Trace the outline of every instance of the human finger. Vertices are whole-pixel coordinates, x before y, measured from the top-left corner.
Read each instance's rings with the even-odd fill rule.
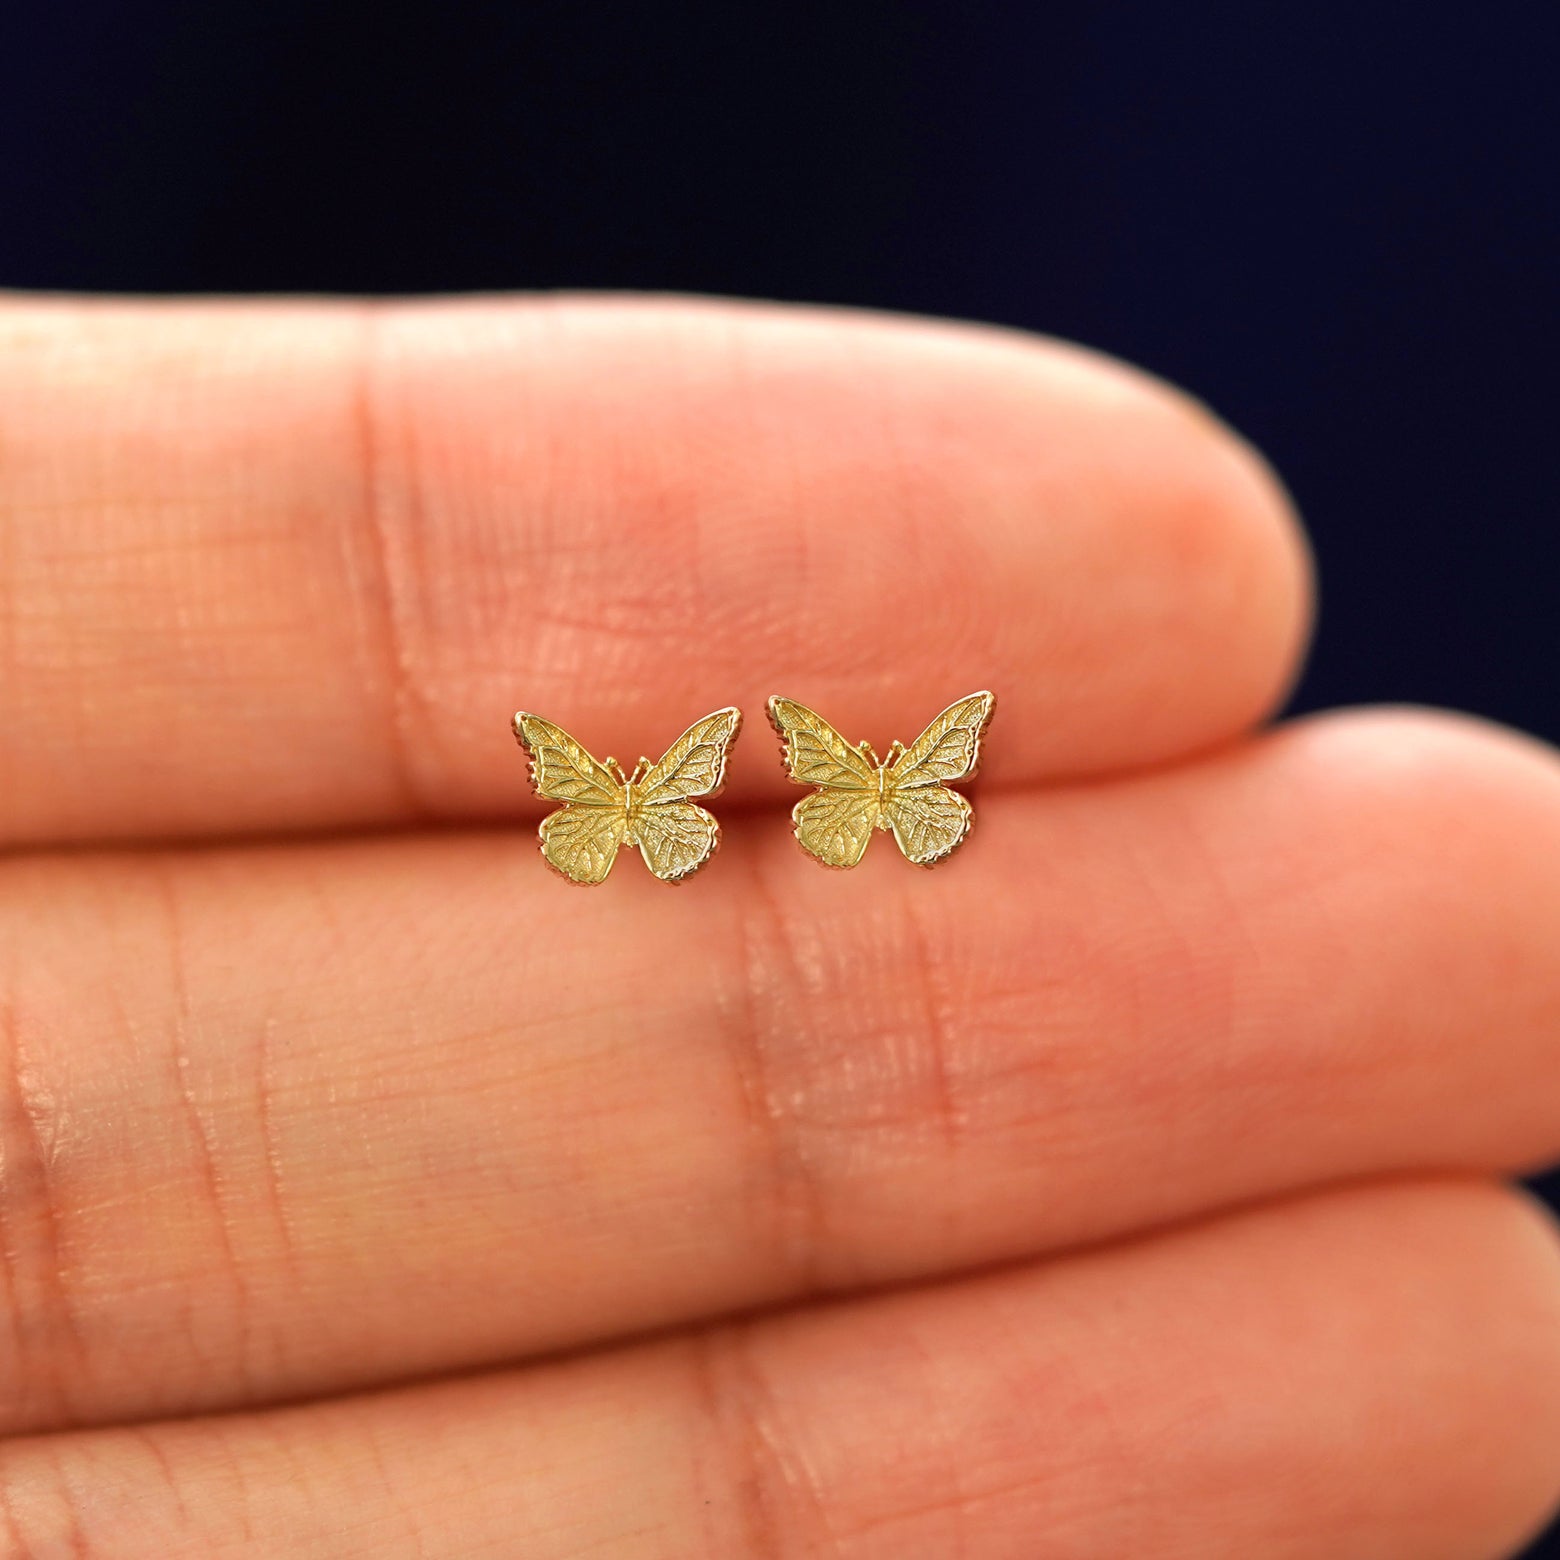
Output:
[[[3,1358],[5,1428],[177,1413],[494,1362],[810,1294],[923,1277],[1088,1242],[1325,1180],[1429,1166],[1513,1167],[1560,1152],[1557,1079],[1560,795],[1553,760],[1517,740],[1425,717],[1371,714],[1307,722],[1197,767],[1074,790],[984,797],[975,842],[934,875],[910,870],[883,841],[854,874],[824,874],[772,824],[746,827],[695,889],[668,891],[628,863],[602,890],[570,890],[543,872],[531,846],[501,835],[14,863],[0,875],[0,946],[10,949],[5,1147],[10,1285],[0,1309],[26,1347]]]
[[[10,303],[0,316],[0,841],[29,842],[368,826],[535,811],[507,726],[517,705],[548,714],[603,755],[657,754],[696,716],[735,702],[756,719],[771,692],[806,698],[855,737],[908,740],[952,698],[990,686],[1003,701],[988,771],[996,781],[1075,775],[1164,760],[1216,743],[1261,717],[1292,675],[1306,614],[1303,551],[1283,497],[1256,457],[1188,400],[1104,358],[1012,333],[832,311],[691,302],[529,300],[407,305]],[[755,729],[734,755],[732,797],[783,793],[773,746]]]
[[[1156,1560],[1499,1560],[1531,1532],[1560,1489],[1560,1272],[1553,1231],[1528,1202],[1491,1187],[1431,1183],[1355,1189],[977,1281],[846,1303],[537,1369],[261,1413],[65,1435],[0,1445],[0,1521],[20,1553],[140,1560],[474,1560],[576,1560],[803,1560],[938,1560],[963,1552],[991,1560],[1090,1560],[1122,1554]]]

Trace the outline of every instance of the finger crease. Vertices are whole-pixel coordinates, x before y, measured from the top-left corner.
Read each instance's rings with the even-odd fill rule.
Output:
[[[355,405],[361,486],[359,534],[363,544],[357,549],[365,579],[362,597],[371,604],[378,659],[382,667],[387,706],[385,723],[391,771],[409,813],[422,819],[434,816],[437,809],[426,804],[413,755],[416,748],[410,731],[415,701],[412,667],[407,648],[393,549],[387,525],[382,425],[378,391],[381,335],[379,311],[372,303],[361,310],[362,330],[355,387]],[[418,548],[419,525],[415,514],[404,528],[410,547]]]
[[[70,1422],[76,1419],[56,1343],[61,1341],[69,1354],[80,1361],[87,1351],[65,1279],[65,1246],[53,1176],[54,1147],[45,1125],[54,1112],[47,1090],[37,1086],[22,1042],[20,1014],[13,1000],[0,1000],[0,1035],[5,1047],[6,1118],[0,1128],[0,1239],[13,1333],[18,1339],[20,1360],[41,1362],[38,1377],[24,1376],[24,1393],[42,1390],[55,1417]],[[48,1334],[42,1347],[29,1346],[30,1325],[25,1290],[36,1289],[45,1299],[45,1329]],[[28,1207],[36,1208],[35,1264],[26,1264],[17,1229]],[[35,1268],[29,1283],[28,1266]]]
[[[788,1445],[767,1376],[754,1358],[751,1328],[740,1324],[701,1334],[691,1341],[693,1378],[699,1404],[714,1433],[726,1477],[724,1489],[733,1502],[745,1560],[784,1560],[787,1553],[800,1552],[816,1558],[839,1553],[839,1542],[829,1528],[815,1480],[805,1462]],[[786,1540],[803,1517],[803,1542],[793,1545]]]
[[[815,1167],[800,1136],[797,1091],[782,1089],[774,1076],[773,1041],[783,1020],[784,993],[799,991],[804,977],[783,909],[775,897],[762,862],[751,856],[751,891],[745,901],[749,908],[737,917],[737,944],[741,965],[736,981],[742,1008],[731,1028],[733,1055],[752,1133],[759,1140],[758,1173],[752,1196],[771,1232],[771,1248],[797,1291],[804,1294],[817,1290],[824,1221],[823,1194]]]
[[[192,1013],[185,967],[185,933],[176,890],[169,872],[159,871],[153,874],[162,900],[167,929],[172,1000],[169,1015],[175,1088],[195,1149],[201,1187],[210,1204],[215,1222],[218,1246],[232,1289],[234,1302],[235,1352],[241,1378],[247,1381],[253,1396],[253,1353],[249,1336],[250,1298],[233,1237],[225,1180],[219,1167],[214,1137],[204,1116],[190,1076],[193,1062],[189,1047]]]

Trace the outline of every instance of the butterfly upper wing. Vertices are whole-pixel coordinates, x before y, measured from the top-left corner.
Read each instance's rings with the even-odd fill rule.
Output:
[[[914,864],[930,867],[952,854],[964,841],[971,827],[972,806],[964,796],[939,783],[905,788],[890,794],[884,806],[884,816],[903,854]]]
[[[586,749],[559,726],[522,710],[515,715],[513,723],[517,739],[530,756],[531,780],[536,793],[546,799],[590,807],[617,807],[622,805],[623,788],[611,772],[592,757]]]
[[[848,743],[827,721],[810,709],[794,701],[777,696],[768,701],[769,718],[785,744],[784,761],[789,776],[799,784],[846,791],[877,791],[875,767],[861,750]]]
[[[805,797],[793,808],[794,832],[802,847],[827,866],[838,868],[853,867],[860,861],[870,840],[878,815],[879,805],[876,790],[824,789]]]
[[[718,848],[720,837],[719,823],[708,811],[689,801],[673,800],[643,809],[636,814],[633,826],[636,841],[647,866],[655,876],[665,881],[677,882],[702,868]]]
[[[644,804],[655,806],[715,794],[723,784],[728,751],[740,728],[741,716],[739,709],[729,706],[696,722],[681,735],[635,787],[636,798]]]
[[[550,866],[576,884],[596,884],[605,880],[613,865],[627,829],[627,813],[624,807],[578,805],[565,807],[548,815],[539,827],[542,853]]]
[[[981,738],[994,710],[995,695],[983,691],[958,700],[936,717],[887,771],[889,789],[918,788],[965,780],[974,775],[979,763]]]

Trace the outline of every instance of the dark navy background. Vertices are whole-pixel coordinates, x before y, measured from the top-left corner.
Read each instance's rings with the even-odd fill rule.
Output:
[[[570,286],[686,289],[865,304],[975,317],[1065,334],[1137,361],[1192,388],[1266,449],[1297,496],[1315,536],[1323,580],[1320,635],[1298,706],[1381,699],[1450,703],[1560,739],[1560,550],[1556,372],[1560,359],[1560,12],[1550,1],[1122,4],[752,3],[626,5],[309,0],[35,0],[0,16],[0,285],[126,290],[404,290]]]

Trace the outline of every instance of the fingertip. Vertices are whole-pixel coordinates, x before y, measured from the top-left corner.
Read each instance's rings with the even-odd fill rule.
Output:
[[[1550,1211],[1520,1188],[1467,1180],[1458,1188],[1439,1188],[1440,1239],[1450,1277],[1443,1293],[1464,1306],[1464,1326],[1438,1364],[1446,1422],[1442,1434],[1444,1477],[1418,1495],[1425,1523],[1468,1534],[1468,1552],[1496,1558],[1516,1553],[1560,1508],[1560,1304],[1560,1232]]]

